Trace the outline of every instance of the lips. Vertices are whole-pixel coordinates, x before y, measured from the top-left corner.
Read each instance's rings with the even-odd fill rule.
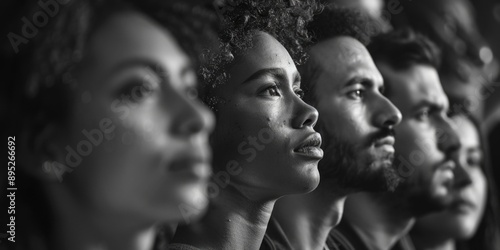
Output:
[[[310,135],[299,145],[299,146],[294,149],[294,153],[303,156],[310,158],[318,159],[322,159],[323,157],[323,151],[320,147],[322,142],[321,137],[319,133],[314,133]]]
[[[453,161],[449,160],[437,166],[436,167],[433,179],[433,181],[438,188],[437,189],[437,193],[442,196],[449,196],[452,191],[453,187],[454,177],[453,169],[455,168],[455,164]]]
[[[377,147],[384,146],[384,145],[393,146],[395,142],[395,138],[392,136],[388,136],[386,137],[385,137],[375,141],[374,145]]]
[[[211,167],[209,158],[201,154],[191,154],[189,153],[187,154],[180,155],[173,160],[168,166],[168,171],[171,173],[191,176],[196,178],[205,179],[210,177],[211,173]]]
[[[460,212],[466,212],[472,209],[475,209],[475,204],[471,201],[467,199],[460,198],[453,201],[454,202],[450,205],[449,209],[453,211]]]

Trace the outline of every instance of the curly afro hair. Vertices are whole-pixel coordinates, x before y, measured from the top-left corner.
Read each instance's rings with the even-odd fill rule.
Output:
[[[201,72],[206,84],[204,101],[213,109],[216,102],[214,97],[210,96],[211,90],[215,88],[226,81],[228,76],[224,69],[234,60],[235,56],[252,47],[252,37],[255,31],[260,31],[268,33],[278,40],[287,50],[297,65],[304,63],[307,58],[305,48],[311,43],[311,38],[306,28],[308,22],[312,20],[314,14],[321,10],[321,5],[314,0],[226,0],[222,0],[214,4],[217,12],[221,21],[219,32],[219,41],[218,52],[207,51],[203,54],[207,62],[202,68]]]

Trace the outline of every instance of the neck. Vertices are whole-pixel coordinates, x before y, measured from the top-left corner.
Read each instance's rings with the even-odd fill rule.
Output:
[[[275,200],[257,201],[250,199],[235,188],[229,184],[226,188],[221,188],[219,194],[213,199],[207,213],[201,221],[185,226],[179,227],[172,242],[187,244],[203,249],[259,249],[261,244],[274,206]]]
[[[416,249],[429,250],[455,250],[455,241],[451,238],[443,237],[438,234],[430,234],[426,231],[417,230],[415,227],[411,232],[411,237]]]
[[[390,202],[395,200],[391,193],[377,194],[359,193],[350,196],[346,203],[346,212],[345,216],[347,220],[366,245],[373,250],[386,250],[392,248],[396,242],[406,235],[411,227],[414,223],[414,219],[410,213]]]
[[[295,249],[302,249],[323,250],[329,233],[339,222],[342,216],[344,204],[346,196],[342,193],[336,193],[331,191],[320,183],[317,189],[310,193],[302,195],[297,195],[285,196],[278,201],[272,215],[277,219],[291,243]]]
[[[152,249],[156,232],[154,222],[148,223],[136,221],[128,214],[119,215],[102,211],[98,211],[78,202],[73,195],[63,188],[57,187],[50,190],[51,202],[55,217],[54,230],[53,234],[55,239],[51,241],[55,244],[50,248],[62,249],[91,250],[89,249],[143,250]]]

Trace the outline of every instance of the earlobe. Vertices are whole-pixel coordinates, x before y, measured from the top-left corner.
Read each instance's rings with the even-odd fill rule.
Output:
[[[20,144],[24,145],[20,150],[20,154],[18,158],[19,165],[23,172],[34,178],[44,181],[60,181],[61,177],[57,170],[64,162],[64,155],[61,132],[57,125],[53,124],[46,124],[39,132],[35,133],[26,132],[21,136]]]

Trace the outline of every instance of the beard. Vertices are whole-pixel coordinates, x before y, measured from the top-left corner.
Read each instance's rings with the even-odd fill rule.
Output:
[[[377,159],[361,159],[356,153],[357,151],[355,145],[335,135],[325,137],[324,146],[325,157],[318,165],[322,182],[346,193],[346,194],[363,191],[372,192],[378,192],[393,191],[400,182],[401,178],[397,173],[393,166],[393,155],[389,154]],[[370,142],[380,138],[384,137],[393,132],[389,131],[383,131],[371,137]]]
[[[403,207],[412,213],[412,215],[418,217],[429,213],[441,211],[447,208],[451,204],[453,200],[451,196],[437,196],[433,191],[434,187],[432,183],[428,183],[419,178],[412,180],[410,175],[397,187],[394,193],[395,197],[391,198],[392,202],[398,203],[399,207]],[[403,164],[405,163],[398,162],[401,160],[396,159],[394,165]],[[414,169],[418,167],[412,166]]]

